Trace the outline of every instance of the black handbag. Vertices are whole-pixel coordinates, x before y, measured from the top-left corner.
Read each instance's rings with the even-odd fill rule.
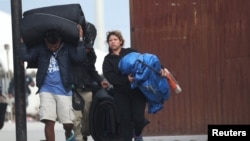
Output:
[[[84,108],[85,103],[83,99],[80,94],[79,94],[75,88],[71,90],[73,91],[72,99],[72,106],[74,110],[79,111],[83,110]]]
[[[4,125],[5,117],[6,110],[7,106],[7,103],[0,103],[0,129],[2,129]]]

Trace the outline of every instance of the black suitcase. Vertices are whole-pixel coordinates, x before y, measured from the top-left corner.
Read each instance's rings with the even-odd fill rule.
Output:
[[[90,124],[90,131],[92,138],[96,141],[122,141],[123,139],[121,135],[120,126],[120,120],[115,101],[112,95],[113,91],[100,88],[94,95],[93,100],[91,104],[89,117],[90,121],[89,126]]]

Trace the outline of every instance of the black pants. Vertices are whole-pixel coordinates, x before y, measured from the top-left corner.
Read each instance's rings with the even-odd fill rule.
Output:
[[[146,100],[145,96],[138,90],[140,89],[136,89],[129,92],[125,92],[119,93],[115,92],[115,94],[114,94],[118,110],[120,115],[121,123],[121,128],[122,136],[124,136],[124,141],[131,141],[134,133],[137,135],[140,135],[145,125],[145,116]]]

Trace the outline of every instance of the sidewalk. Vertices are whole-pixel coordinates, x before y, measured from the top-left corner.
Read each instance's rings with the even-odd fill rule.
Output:
[[[205,135],[186,135],[184,136],[148,136],[144,137],[144,141],[207,141],[207,136]],[[27,121],[27,141],[38,141],[43,140],[45,139],[44,132],[44,126],[42,123],[34,121],[34,122]],[[13,123],[5,122],[4,126],[0,131],[0,137],[2,141],[16,141],[16,128],[15,123]],[[57,123],[56,122],[55,131],[56,137],[56,141],[65,141],[64,134],[64,132],[61,124]],[[94,141],[90,136],[88,140],[89,141]]]

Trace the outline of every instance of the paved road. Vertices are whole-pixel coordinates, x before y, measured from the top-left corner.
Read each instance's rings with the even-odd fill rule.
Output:
[[[150,136],[144,137],[144,141],[207,141],[207,136],[205,135],[191,135],[189,136]],[[33,121],[35,122],[27,122],[27,141],[39,141],[45,139],[43,131],[44,125],[43,123],[37,122]],[[0,140],[3,141],[16,141],[16,128],[15,123],[13,123],[5,122],[4,126],[0,131]],[[57,123],[56,124],[55,129],[56,137],[56,141],[65,141],[64,136],[64,132],[61,124]],[[88,140],[89,141],[93,141],[93,140],[90,136]]]

